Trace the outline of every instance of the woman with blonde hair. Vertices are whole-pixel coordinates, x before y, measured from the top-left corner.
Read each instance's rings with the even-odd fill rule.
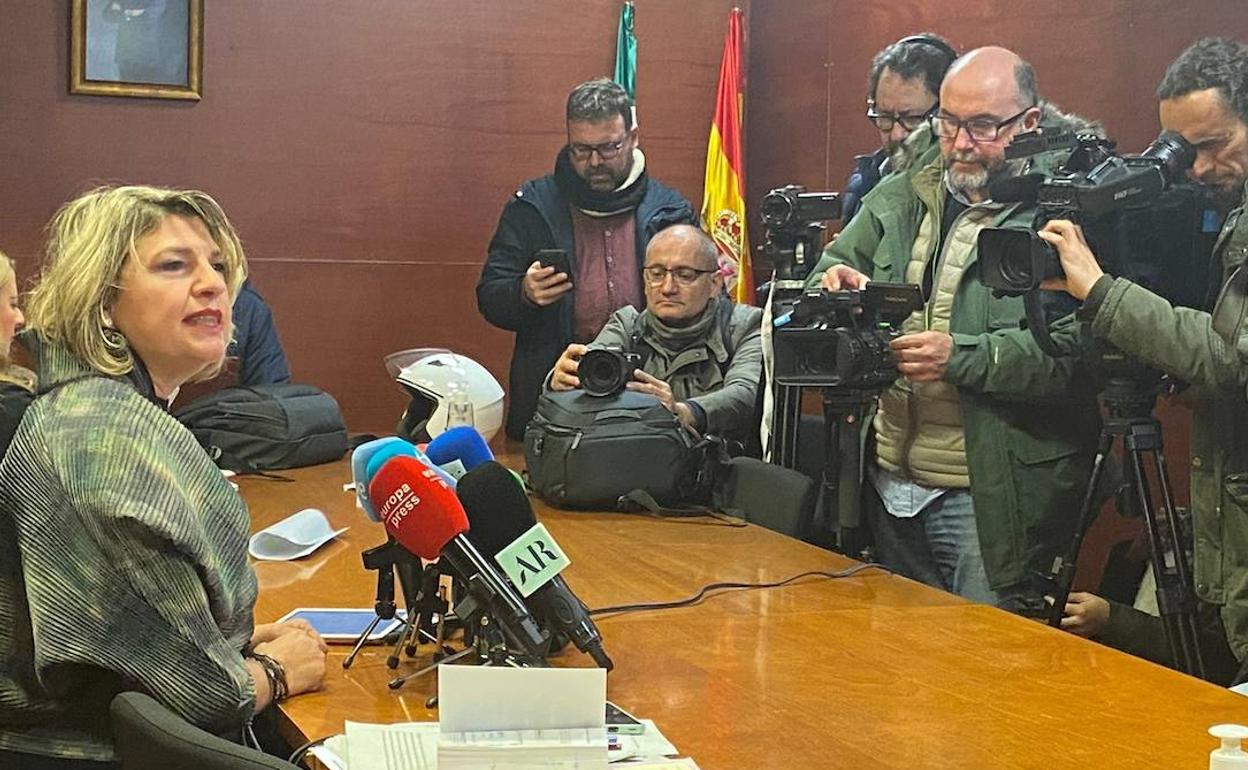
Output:
[[[231,333],[231,303],[245,276],[245,259],[237,235],[217,203],[205,193],[142,187],[96,189],[64,205],[52,220],[43,273],[28,302],[28,340],[40,376],[39,394],[24,415],[0,468],[0,767],[113,767],[115,762],[108,721],[109,701],[120,690],[141,690],[200,728],[239,739],[257,711],[274,701],[319,687],[324,673],[325,644],[307,624],[253,625],[256,579],[245,554],[250,522],[246,506],[186,429],[167,410],[182,384],[213,376],[222,365]]]
[[[2,456],[22,415],[32,399],[35,382],[34,373],[10,361],[10,348],[15,335],[24,323],[24,318],[19,305],[16,276],[13,262],[0,250],[0,456]]]

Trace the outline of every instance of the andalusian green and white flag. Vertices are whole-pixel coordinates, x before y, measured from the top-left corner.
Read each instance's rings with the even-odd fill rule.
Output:
[[[637,123],[636,112],[636,70],[637,42],[634,32],[634,6],[632,0],[626,0],[621,10],[618,28],[615,70],[613,80],[619,84],[634,101],[633,114],[634,127]]]

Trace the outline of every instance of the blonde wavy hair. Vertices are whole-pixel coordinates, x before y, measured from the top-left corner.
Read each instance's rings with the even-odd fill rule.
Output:
[[[112,325],[110,310],[117,299],[123,266],[136,254],[136,242],[159,227],[166,217],[176,214],[201,220],[222,254],[225,280],[231,304],[246,277],[246,261],[239,238],[218,203],[204,192],[142,186],[120,186],[95,189],[63,205],[50,222],[45,261],[39,280],[27,302],[27,327],[47,341],[62,344],[89,367],[107,375],[123,375],[133,370],[136,360],[123,334]],[[209,379],[219,372],[225,358],[193,376],[192,381]],[[226,330],[227,339],[233,339],[232,323]]]
[[[0,348],[0,382],[17,384],[29,390],[33,390],[36,384],[33,372],[12,363],[8,346]],[[14,263],[4,252],[0,250],[0,288],[11,283],[16,293],[17,287],[17,281]]]

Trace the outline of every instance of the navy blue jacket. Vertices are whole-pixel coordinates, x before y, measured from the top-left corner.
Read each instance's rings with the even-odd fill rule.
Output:
[[[238,384],[246,386],[290,381],[291,373],[268,306],[247,279],[235,300],[233,308],[233,318],[235,329],[235,341],[230,345],[227,355],[238,359]]]
[[[534,412],[544,378],[573,337],[574,309],[572,291],[546,307],[536,307],[523,296],[521,287],[524,274],[540,249],[556,248],[565,250],[575,274],[575,247],[570,204],[559,191],[552,175],[525,182],[505,207],[491,243],[476,290],[478,309],[489,323],[516,334],[509,381],[510,406],[506,422],[506,435],[519,440]],[[692,205],[677,192],[650,178],[643,198],[635,212],[637,269],[640,273],[647,244],[658,231],[673,224],[697,224]]]

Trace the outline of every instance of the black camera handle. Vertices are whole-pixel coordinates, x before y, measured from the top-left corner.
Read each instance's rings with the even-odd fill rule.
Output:
[[[1060,358],[1063,354],[1050,335],[1047,315],[1044,308],[1042,294],[1037,290],[1032,290],[1023,295],[1026,324],[1037,344],[1044,353],[1051,357]]]

